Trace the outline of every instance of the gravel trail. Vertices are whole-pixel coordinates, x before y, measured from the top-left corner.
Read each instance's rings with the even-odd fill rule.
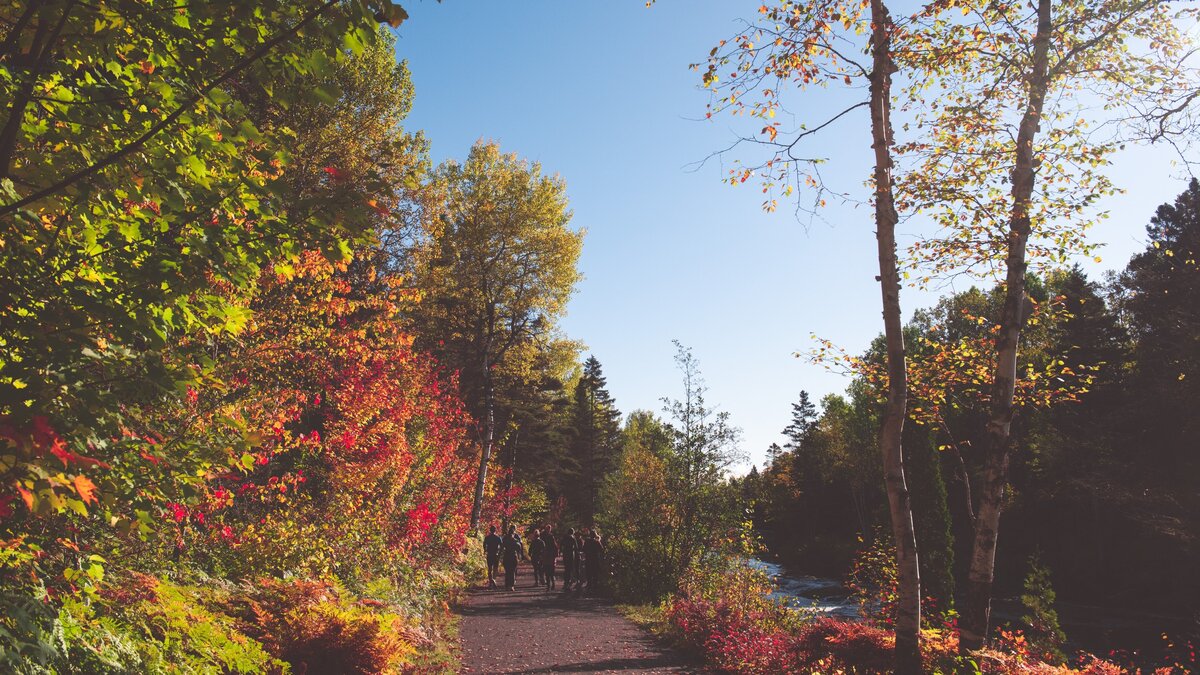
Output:
[[[534,587],[531,568],[521,565],[515,592],[479,587],[469,589],[466,604],[460,608],[463,673],[702,673],[680,655],[656,643],[652,637],[619,614],[609,601]]]

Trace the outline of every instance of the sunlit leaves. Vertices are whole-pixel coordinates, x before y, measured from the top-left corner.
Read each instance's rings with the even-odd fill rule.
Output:
[[[905,25],[896,53],[901,65],[923,74],[912,79],[900,101],[910,118],[904,126],[911,139],[897,146],[901,161],[897,194],[901,207],[933,222],[938,232],[922,238],[908,250],[912,277],[922,283],[960,272],[994,276],[1004,265],[1013,209],[1011,180],[1018,124],[1028,105],[1030,61],[1037,17],[1028,5],[976,2],[931,3]],[[1086,240],[1086,230],[1106,214],[1098,208],[1102,199],[1119,191],[1104,172],[1125,137],[1135,134],[1140,112],[1149,109],[1196,76],[1184,58],[1187,42],[1170,3],[1080,2],[1054,2],[1048,76],[1049,89],[1033,148],[1036,181],[1030,209],[1032,228],[1027,254],[1033,270],[1060,267],[1077,256],[1091,256],[1095,247]]]
[[[217,373],[231,387],[199,396],[200,416],[185,420],[196,434],[223,427],[232,419],[245,420],[245,450],[230,449],[223,470],[214,472],[206,486],[206,500],[186,518],[190,539],[259,561],[285,554],[293,565],[316,572],[325,564],[365,564],[369,560],[405,561],[423,546],[444,552],[462,544],[475,472],[474,454],[464,448],[467,419],[450,383],[443,381],[431,360],[412,351],[412,337],[403,332],[400,314],[405,294],[389,286],[367,298],[357,298],[345,274],[345,265],[333,266],[318,253],[306,253],[296,261],[291,279],[267,274],[262,280],[254,320]],[[332,547],[311,546],[313,539],[340,542]]]
[[[188,506],[232,456],[252,452],[263,443],[251,421],[237,412],[208,418],[212,425],[198,433],[180,434],[181,418],[194,421],[209,413],[204,403],[237,390],[218,376],[227,345],[254,329],[250,301],[262,270],[294,262],[302,248],[323,246],[345,260],[350,243],[368,236],[375,214],[359,204],[363,217],[330,218],[328,200],[306,200],[287,190],[294,130],[259,108],[273,93],[281,106],[313,102],[312,91],[282,87],[315,73],[333,73],[346,60],[342,37],[351,32],[360,51],[378,42],[374,12],[387,2],[333,3],[203,3],[162,8],[145,3],[24,2],[30,12],[5,41],[0,56],[0,121],[6,140],[0,144],[0,247],[3,251],[0,302],[0,540],[18,542],[34,531],[43,552],[35,566],[69,565],[66,543],[43,534],[70,531],[80,542],[104,530],[107,536],[149,539],[168,503],[185,508],[182,523],[198,512]]]
[[[802,119],[810,119],[793,130],[784,130],[775,118],[783,108],[784,91],[826,89],[831,83],[841,86],[865,85],[868,72],[861,63],[869,25],[865,3],[851,0],[824,0],[817,2],[773,1],[759,6],[759,18],[729,39],[719,41],[704,63],[691,65],[694,70],[701,71],[701,83],[712,92],[706,118],[723,113],[760,119],[766,123],[755,134],[741,139],[765,147],[765,159],[753,158],[729,171],[725,179],[730,185],[739,185],[754,177],[761,185],[765,210],[775,210],[777,192],[788,198],[801,188],[817,186],[814,208],[823,206],[824,185],[815,178],[821,158],[798,152],[799,141],[863,104],[851,104],[846,110],[812,118],[810,105]]]
[[[957,316],[942,316],[943,324],[933,323],[914,335],[908,359],[909,417],[919,424],[942,425],[951,412],[960,408],[985,409],[990,402],[996,357],[995,342],[1000,327],[967,304],[956,309]],[[1013,402],[1017,408],[1044,409],[1057,404],[1076,401],[1089,390],[1103,364],[1071,362],[1067,355],[1051,353],[1054,328],[1072,319],[1060,295],[1045,302],[1033,302],[1026,330],[1027,356],[1020,368]],[[817,346],[807,355],[812,361],[832,370],[859,378],[866,382],[880,402],[886,398],[888,379],[885,364],[875,355],[853,356],[828,340],[816,338]],[[950,312],[958,303],[946,302],[943,309]]]

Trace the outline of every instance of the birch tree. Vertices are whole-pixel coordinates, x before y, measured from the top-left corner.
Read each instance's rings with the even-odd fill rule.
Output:
[[[1007,484],[1020,341],[1031,307],[1024,288],[1028,270],[1061,265],[1077,255],[1093,255],[1095,246],[1086,240],[1086,231],[1102,214],[1095,205],[1118,189],[1103,171],[1125,140],[1144,132],[1143,110],[1169,110],[1194,87],[1188,41],[1179,26],[1187,19],[1166,0],[1043,0],[1020,2],[937,0],[905,23],[904,47],[896,56],[905,67],[922,74],[904,93],[904,109],[911,113],[916,140],[897,148],[907,168],[898,189],[902,208],[929,216],[941,232],[918,242],[908,253],[921,282],[965,272],[1002,278],[1004,295],[993,346],[985,446],[965,607],[960,624],[960,645],[965,654],[980,648],[987,635],[999,523]]]
[[[814,188],[816,205],[823,205],[824,188],[818,170],[824,159],[797,155],[802,141],[862,107],[870,113],[861,132],[864,143],[869,136],[873,160],[871,184],[888,370],[887,400],[879,437],[900,581],[896,623],[896,672],[920,673],[920,578],[911,504],[905,477],[902,438],[907,403],[906,364],[900,300],[900,275],[895,231],[899,216],[894,195],[892,101],[892,78],[897,69],[891,44],[897,29],[884,0],[864,2],[796,2],[785,0],[759,8],[761,18],[712,50],[703,79],[715,96],[708,115],[724,112],[749,115],[765,124],[757,135],[742,140],[766,148],[766,159],[732,168],[727,180],[735,186],[757,176],[768,199],[763,205],[770,210],[778,205],[773,195],[791,196],[798,189]],[[808,91],[833,83],[851,86],[867,84],[867,97],[790,134],[774,119],[782,106],[781,90],[792,86]],[[870,63],[856,61],[863,51],[870,57]]]

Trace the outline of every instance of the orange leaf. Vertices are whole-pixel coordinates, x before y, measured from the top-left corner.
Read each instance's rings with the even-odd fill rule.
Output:
[[[95,503],[98,501],[96,496],[97,488],[95,484],[88,478],[82,475],[76,475],[73,480],[74,486],[80,497],[86,503]]]
[[[34,507],[34,497],[31,492],[18,484],[16,487],[27,507],[31,512]]]

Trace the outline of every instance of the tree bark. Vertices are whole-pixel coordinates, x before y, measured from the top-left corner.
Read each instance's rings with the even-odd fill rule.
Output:
[[[921,673],[919,645],[921,617],[919,567],[911,504],[905,478],[902,435],[907,403],[907,372],[900,303],[900,277],[896,252],[895,227],[899,219],[894,202],[891,147],[894,143],[890,119],[891,105],[891,74],[897,70],[890,50],[893,24],[883,0],[871,0],[872,35],[871,44],[873,64],[870,82],[870,100],[872,143],[875,159],[874,173],[875,213],[885,338],[887,351],[888,395],[879,441],[883,458],[885,482],[896,549],[899,584],[896,624],[895,669],[897,673]]]
[[[1034,145],[1049,84],[1048,59],[1051,35],[1052,0],[1038,0],[1038,23],[1028,81],[1028,102],[1018,130],[1012,176],[1010,225],[1007,242],[1005,297],[995,346],[996,362],[990,394],[991,398],[984,448],[984,467],[966,595],[966,604],[960,625],[960,652],[965,655],[982,647],[988,633],[997,536],[1007,480],[1011,426],[1015,412],[1014,399],[1019,341],[1025,318],[1023,308],[1025,290],[1026,246],[1031,230],[1030,211],[1037,164],[1034,154]]]
[[[40,3],[31,3],[9,36],[13,53],[9,54],[7,44],[5,48],[5,55],[10,63],[23,62],[26,72],[9,107],[9,112],[4,125],[0,130],[0,180],[9,178],[16,149],[17,141],[27,106],[31,100],[35,86],[40,81],[46,60],[64,25],[74,3],[67,5],[52,35],[47,35],[50,28],[50,16],[40,16],[26,59],[19,59],[17,52],[20,42],[20,32],[31,18]]]
[[[481,519],[487,475],[488,465],[490,461],[494,442],[494,386],[489,359],[485,355],[483,381],[484,386],[483,439],[479,470],[477,476],[470,526],[473,531],[477,531]]]

